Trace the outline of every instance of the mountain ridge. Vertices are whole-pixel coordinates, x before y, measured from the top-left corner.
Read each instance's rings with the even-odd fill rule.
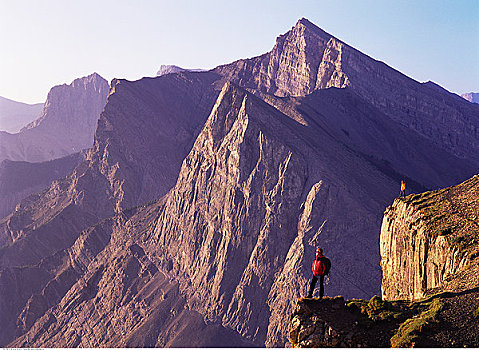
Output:
[[[96,130],[94,144],[85,161],[67,178],[23,202],[0,225],[0,278],[7,284],[33,274],[36,282],[27,290],[0,291],[0,305],[8,312],[0,313],[0,324],[5,328],[0,344],[42,345],[62,334],[69,334],[65,346],[141,344],[139,338],[121,337],[131,324],[151,330],[147,346],[168,344],[172,334],[154,327],[170,312],[162,307],[178,302],[173,321],[176,326],[187,308],[196,312],[207,321],[233,331],[250,345],[282,346],[286,343],[287,316],[294,307],[293,303],[307,288],[315,247],[321,244],[332,261],[335,275],[325,292],[365,296],[379,292],[380,279],[378,240],[382,209],[398,194],[400,178],[408,178],[408,191],[460,182],[478,168],[473,157],[462,159],[415,128],[391,118],[390,105],[373,103],[352,85],[344,86],[341,74],[348,47],[333,40],[329,46],[322,40],[329,53],[325,56],[321,72],[322,82],[340,85],[315,90],[318,74],[298,75],[289,68],[262,78],[260,59],[244,60],[244,71],[237,62],[203,73],[182,72],[134,81],[114,80]],[[425,86],[425,90],[465,112],[476,110],[446,94]],[[94,312],[96,298],[109,307],[94,317],[101,326],[97,338],[87,319]],[[68,250],[78,253],[70,275],[60,274]],[[274,53],[294,54],[295,43],[287,42],[288,31]],[[156,295],[146,293],[142,286],[155,286],[155,279],[170,281]],[[299,91],[304,95],[280,96],[268,93],[279,87],[283,92]],[[143,307],[139,300],[150,295],[152,304]],[[115,323],[114,334],[108,332],[108,319]],[[296,35],[307,29],[304,23],[299,23]],[[111,279],[117,287],[109,300]],[[52,285],[62,292],[50,297]],[[435,114],[434,104],[423,115]],[[290,87],[283,77],[294,77]],[[15,303],[5,304],[16,294]],[[118,274],[114,274],[110,266],[118,267]],[[170,294],[168,288],[179,288]]]
[[[471,152],[470,144],[476,150],[479,146],[478,142],[479,124],[476,118],[470,118],[469,115],[479,115],[479,108],[456,98],[444,100],[445,96],[442,92],[436,90],[432,92],[429,86],[417,82],[384,63],[376,60],[351,47],[322,30],[307,20],[299,20],[291,30],[277,38],[276,44],[269,53],[249,59],[245,59],[217,67],[213,70],[245,88],[251,89],[281,97],[288,96],[302,96],[315,90],[330,87],[343,88],[348,86],[357,94],[399,123],[418,132],[431,140],[444,149],[462,158],[472,159],[477,165],[479,161],[476,152]]]
[[[16,134],[10,134],[0,131],[0,160],[7,159],[17,161],[40,162],[62,157],[82,150],[91,147],[98,117],[105,104],[109,88],[107,82],[97,74],[92,75],[74,80],[70,85],[61,85],[51,88],[41,114],[38,118],[23,128]]]
[[[24,103],[16,101],[0,96],[0,130],[12,134],[19,132],[23,127],[38,117],[43,107],[43,103],[31,104]]]

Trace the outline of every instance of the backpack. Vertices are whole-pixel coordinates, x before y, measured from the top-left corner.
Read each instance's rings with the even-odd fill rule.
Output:
[[[315,260],[314,259],[312,268],[314,277],[315,276],[323,276],[328,274],[330,270],[331,266],[331,263],[329,259],[323,256],[318,259],[320,260]]]

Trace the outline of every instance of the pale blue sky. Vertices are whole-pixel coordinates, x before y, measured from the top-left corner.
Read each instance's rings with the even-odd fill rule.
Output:
[[[28,103],[43,102],[50,88],[96,71],[110,81],[114,77],[135,80],[145,76],[154,76],[160,64],[173,64],[188,68],[210,68],[239,59],[259,55],[272,49],[277,36],[289,30],[299,18],[305,17],[326,31],[372,57],[382,61],[419,81],[431,80],[456,93],[479,91],[479,0],[426,1],[336,0],[253,1],[247,0],[226,1],[146,0],[40,0],[0,0],[0,96]]]

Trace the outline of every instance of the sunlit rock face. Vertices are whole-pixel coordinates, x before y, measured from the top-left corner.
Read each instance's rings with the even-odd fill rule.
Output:
[[[408,192],[453,185],[473,175],[477,169],[471,144],[469,158],[460,158],[457,151],[424,132],[391,105],[407,106],[403,88],[431,107],[420,119],[454,133],[455,124],[448,129],[427,118],[442,103],[469,117],[456,119],[473,131],[475,111],[468,102],[439,89],[418,83],[342,43],[303,19],[289,32],[281,36],[271,53],[219,67],[211,72],[180,72],[136,81],[114,80],[104,109],[99,118],[93,146],[83,163],[64,179],[24,201],[0,223],[0,276],[7,286],[34,275],[31,285],[0,291],[2,330],[0,343],[21,346],[50,346],[68,334],[61,346],[222,346],[230,338],[236,345],[283,346],[287,341],[288,319],[298,297],[306,294],[316,245],[322,246],[333,265],[325,295],[368,298],[380,292],[381,280],[379,238],[383,210],[398,196],[400,179],[406,179]],[[428,95],[425,101],[416,90]],[[197,334],[182,339],[181,334]]]
[[[214,70],[245,88],[257,90],[278,96],[304,96],[316,90],[332,87],[341,88],[349,87],[357,94],[384,113],[390,118],[430,139],[438,146],[462,158],[473,159],[477,164],[479,160],[477,150],[479,146],[479,106],[464,103],[464,100],[430,82],[422,84],[406,76],[382,62],[377,61],[353,48],[322,30],[303,17],[291,30],[277,38],[276,44],[270,52],[254,58],[240,60],[230,64],[218,67]]]
[[[477,277],[470,276],[468,286],[461,286],[461,278],[461,274],[477,269],[477,258],[479,251],[477,221],[479,213],[479,177],[476,176],[456,186],[436,191],[411,196],[404,200],[396,199],[391,207],[386,208],[381,230],[381,265],[383,270],[382,293],[385,299],[418,299],[437,289],[459,291],[467,287],[472,288],[478,284]]]

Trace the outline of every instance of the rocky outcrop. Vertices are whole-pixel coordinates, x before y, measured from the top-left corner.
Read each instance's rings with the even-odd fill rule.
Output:
[[[43,103],[33,104],[27,104],[11,100],[0,96],[0,131],[4,131],[10,133],[15,133],[19,132],[22,128],[31,122],[39,116],[41,112],[43,107]]]
[[[479,93],[475,93],[471,92],[470,93],[466,93],[461,95],[461,97],[462,97],[468,101],[474,103],[479,103]]]
[[[360,316],[348,310],[342,297],[337,297],[333,299],[327,298],[320,300],[299,299],[297,304],[291,316],[289,327],[289,337],[293,347],[312,347],[316,348],[329,347],[367,347],[372,345],[366,343],[362,343],[358,338],[361,334],[362,328],[358,327]]]
[[[161,65],[156,75],[159,76],[157,77],[172,73],[176,73],[184,71],[193,72],[201,72],[206,70],[200,69],[188,69],[179,67],[175,65]]]
[[[41,114],[36,120],[26,126],[17,134],[11,134],[4,132],[0,132],[0,161],[7,159],[14,161],[41,162],[63,157],[91,147],[93,143],[93,137],[100,114],[104,107],[109,89],[107,81],[95,73],[92,75],[74,80],[70,85],[63,85],[52,88],[48,95]]]
[[[430,347],[443,348],[452,346],[461,347],[476,347],[479,343],[479,336],[477,332],[479,321],[477,314],[479,289],[475,288],[459,293],[445,292],[412,302],[382,300],[379,296],[374,296],[369,300],[354,299],[345,301],[342,297],[315,299],[300,298],[290,318],[289,335],[292,346],[300,348],[305,347],[311,348],[332,347],[367,347],[380,348],[389,347],[398,348],[421,347]]]
[[[38,192],[50,185],[52,181],[59,179],[66,176],[72,172],[74,168],[84,160],[85,156],[85,152],[80,152],[65,157],[46,162],[35,163],[21,162],[17,162],[5,160],[0,164],[0,218],[4,217],[12,212],[17,204],[23,199],[34,193]]]
[[[386,209],[381,229],[380,247],[381,251],[381,264],[383,271],[382,293],[384,298],[391,299],[415,299],[423,297],[428,291],[442,287],[447,289],[447,283],[463,270],[471,269],[471,265],[479,255],[479,245],[477,221],[479,214],[479,176],[475,176],[459,185],[447,189],[410,196],[405,199],[396,199],[391,207]],[[475,287],[469,284],[469,288]]]

